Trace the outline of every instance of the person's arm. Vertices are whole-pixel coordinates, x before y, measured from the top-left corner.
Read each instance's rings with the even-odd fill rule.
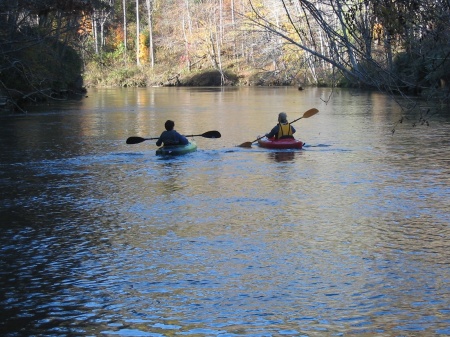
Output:
[[[290,128],[291,126],[292,134],[293,134],[297,131],[295,129],[291,124]]]
[[[180,145],[187,145],[189,143],[188,139],[184,136],[178,133],[177,134],[178,141]]]
[[[268,138],[271,138],[278,134],[278,132],[279,126],[277,125],[269,132],[271,133],[267,133],[265,136]]]
[[[156,143],[156,144],[158,147],[162,145],[163,141],[162,139],[163,137],[164,131],[160,136]]]

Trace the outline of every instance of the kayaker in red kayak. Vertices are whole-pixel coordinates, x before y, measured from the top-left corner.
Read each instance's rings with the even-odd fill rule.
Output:
[[[180,134],[175,130],[174,129],[175,123],[171,120],[167,120],[165,123],[165,127],[166,131],[163,131],[160,136],[156,143],[157,146],[161,146],[163,143],[165,146],[174,145],[186,145],[189,143],[188,139],[184,136]]]
[[[278,116],[278,123],[270,132],[270,133],[265,134],[266,137],[270,139],[274,137],[277,139],[294,138],[293,135],[296,131],[294,127],[290,124],[288,123],[287,118],[287,114],[283,112],[281,112]]]

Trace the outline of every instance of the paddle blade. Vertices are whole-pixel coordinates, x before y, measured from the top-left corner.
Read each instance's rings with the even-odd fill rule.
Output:
[[[318,109],[314,108],[311,109],[305,112],[303,116],[301,117],[304,118],[308,118],[318,113],[319,111]]]
[[[209,131],[204,133],[200,136],[207,138],[221,138],[221,136],[220,132],[216,131]]]
[[[126,140],[126,144],[135,144],[140,143],[146,140],[146,138],[138,137],[130,137]]]
[[[254,142],[245,142],[237,146],[240,147],[248,148],[252,147],[252,143]]]

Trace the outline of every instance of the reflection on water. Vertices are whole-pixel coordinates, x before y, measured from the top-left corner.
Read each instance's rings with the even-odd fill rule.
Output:
[[[440,119],[432,129],[398,129],[393,138],[390,125],[401,114],[389,99],[379,94],[337,91],[328,105],[320,102],[327,89],[298,90],[262,88],[222,89],[156,88],[141,90],[106,90],[93,93],[76,109],[3,119],[1,130],[0,184],[2,188],[0,258],[2,318],[0,328],[3,336],[164,336],[181,335],[204,336],[450,336],[450,243],[448,133],[449,120]],[[298,115],[315,106],[321,113],[297,123],[298,137],[309,144],[301,151],[271,151],[254,146],[248,150],[234,146],[267,131],[279,110]],[[176,120],[180,132],[191,134],[220,129],[222,139],[195,138],[200,150],[185,156],[162,159],[156,156],[154,142],[128,146],[124,140],[130,135],[156,136],[167,118]]]
[[[294,160],[296,155],[296,151],[268,151],[268,154],[269,158],[270,158],[276,162],[281,162],[292,161]]]

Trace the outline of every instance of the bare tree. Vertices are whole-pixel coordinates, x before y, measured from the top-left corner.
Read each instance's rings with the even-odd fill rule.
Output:
[[[392,93],[402,93],[402,87],[409,87],[414,86],[410,78],[402,77],[392,71],[393,57],[394,52],[398,55],[412,49],[412,42],[419,40],[420,36],[414,34],[414,24],[417,20],[417,14],[408,14],[414,7],[407,1],[401,1],[394,8],[391,1],[386,2],[386,6],[380,9],[380,3],[376,1],[316,0],[311,1],[303,0],[288,1],[284,0],[277,1],[275,4],[283,7],[282,17],[276,16],[273,11],[274,5],[273,1],[265,2],[266,6],[255,6],[253,0],[249,0],[252,11],[252,15],[244,15],[251,24],[261,30],[280,37],[287,43],[295,46],[309,55],[310,59],[323,62],[331,66],[329,74],[333,74],[336,70],[351,82],[377,88]],[[385,32],[383,46],[375,45],[373,37],[376,25],[381,22]],[[401,11],[404,22],[398,19],[392,23],[391,18]],[[430,18],[421,17],[421,21],[430,22]],[[446,12],[448,17],[448,5],[446,5]],[[425,9],[422,4],[421,10]]]
[[[152,69],[153,68],[155,63],[155,56],[153,38],[153,10],[154,0],[146,0],[147,12],[148,21],[149,39],[149,56]]]
[[[127,20],[127,13],[126,0],[122,0],[123,14],[123,35],[124,53],[124,59],[126,63],[127,61]]]
[[[140,63],[140,24],[139,5],[139,0],[136,0],[136,63],[139,67]]]

